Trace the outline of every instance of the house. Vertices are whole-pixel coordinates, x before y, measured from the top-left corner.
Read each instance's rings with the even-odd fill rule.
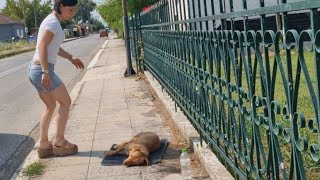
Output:
[[[25,25],[21,22],[19,21],[6,16],[0,13],[0,41],[3,41],[12,40],[12,38],[18,39],[21,38],[25,37]]]

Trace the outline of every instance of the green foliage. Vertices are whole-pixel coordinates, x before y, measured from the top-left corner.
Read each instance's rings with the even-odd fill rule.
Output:
[[[98,11],[103,18],[108,24],[110,28],[115,30],[116,33],[117,31],[118,36],[121,37],[123,36],[123,31],[122,10],[122,0],[109,0],[102,4],[98,7]],[[128,13],[131,14],[134,12],[140,12],[143,7],[146,7],[153,4],[157,2],[159,0],[128,0],[128,4],[127,5],[128,9]]]
[[[103,24],[99,21],[95,19],[92,19],[93,30],[96,31],[100,30],[101,29],[105,28]]]
[[[30,47],[32,47],[36,44],[32,43],[28,43],[24,40],[22,40],[20,41],[8,42],[4,43],[6,42],[1,42],[0,45],[0,54],[6,52],[13,50],[19,50],[23,48]]]
[[[90,21],[90,12],[92,12],[96,7],[97,6],[95,2],[92,1],[94,0],[78,0],[77,9],[74,19],[78,22],[78,21],[83,20],[83,22]]]
[[[122,1],[120,0],[109,0],[104,4],[103,4],[98,7],[98,11],[102,17],[108,24],[109,27],[115,31],[118,35],[120,38],[122,35],[123,30],[122,15]]]
[[[132,13],[136,12],[140,12],[144,7],[147,7],[154,4],[160,0],[128,0],[128,12]]]
[[[42,175],[44,171],[45,167],[46,166],[41,163],[37,162],[36,162],[34,163],[33,163],[27,166],[23,171],[23,175],[30,177],[34,177]]]
[[[25,7],[26,7],[28,2],[26,2],[25,6],[23,6],[23,1],[21,0],[17,1],[13,0],[6,0],[6,5],[1,11],[1,13],[14,19],[19,20],[23,20],[23,7]]]
[[[26,27],[30,28],[34,28],[35,27],[35,23],[34,8],[35,6],[36,12],[36,16],[37,23],[38,27],[39,25],[44,18],[50,13],[51,13],[52,9],[51,10],[52,5],[51,0],[42,1],[40,0],[29,1],[25,0],[6,0],[6,5],[1,11],[3,14],[7,16],[26,23]]]
[[[38,28],[40,24],[45,17],[52,12],[53,0],[35,0],[33,5],[33,1],[23,0],[6,0],[6,6],[0,12],[7,16],[25,23],[29,30],[35,26],[34,6],[36,10],[36,16],[37,24]],[[90,14],[96,7],[96,3],[93,2],[93,0],[78,0],[77,10],[73,21],[65,21],[61,22],[62,28],[67,28],[75,24],[82,19],[85,21],[90,20]]]

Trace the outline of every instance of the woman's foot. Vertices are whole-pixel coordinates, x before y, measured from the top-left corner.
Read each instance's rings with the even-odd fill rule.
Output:
[[[53,148],[52,144],[48,141],[40,141],[39,144],[38,149],[52,149]]]
[[[40,158],[47,158],[53,156],[54,156],[53,147],[49,141],[45,142],[41,142],[40,141],[39,146],[37,150],[38,156]]]
[[[78,151],[78,146],[69,142],[65,139],[61,139],[59,140],[55,140],[53,143],[53,151],[56,157],[57,156],[63,156],[76,154]]]

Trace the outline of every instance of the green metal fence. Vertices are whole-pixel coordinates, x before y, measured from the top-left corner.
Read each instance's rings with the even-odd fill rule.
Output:
[[[162,0],[147,12],[135,15],[130,22],[139,22],[131,26],[131,38],[133,45],[137,50],[133,54],[138,62],[155,76],[171,96],[209,146],[220,158],[236,179],[319,179],[320,175],[320,134],[319,130],[320,82],[320,34],[319,27],[320,23],[319,14],[320,0],[257,0]],[[142,55],[144,62],[140,62]]]

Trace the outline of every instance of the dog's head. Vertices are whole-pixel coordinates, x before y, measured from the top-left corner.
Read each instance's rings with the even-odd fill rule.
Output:
[[[145,165],[146,163],[147,167],[150,163],[148,159],[148,155],[149,155],[145,148],[141,145],[137,144],[132,144],[130,148],[129,149],[129,156],[123,163],[124,165],[128,166],[141,165]]]

